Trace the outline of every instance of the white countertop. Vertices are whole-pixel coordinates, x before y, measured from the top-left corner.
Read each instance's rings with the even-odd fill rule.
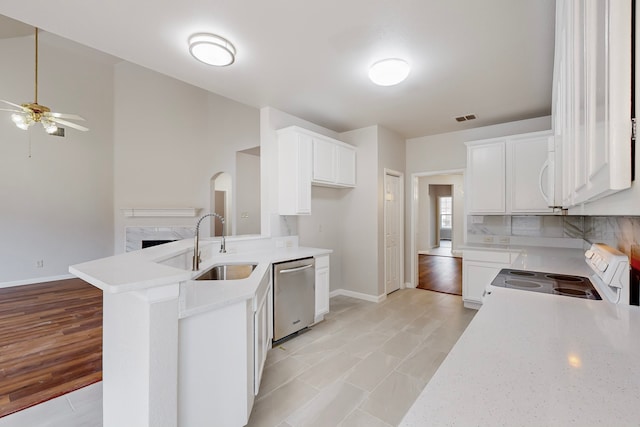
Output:
[[[68,269],[71,273],[108,293],[117,293],[141,291],[164,286],[180,284],[180,318],[253,297],[262,279],[272,263],[296,259],[330,254],[332,250],[296,246],[276,248],[269,239],[256,239],[254,248],[252,241],[244,241],[233,248],[226,254],[217,253],[218,241],[201,241],[202,260],[199,271],[190,271],[193,246],[191,238],[175,242],[74,265]],[[248,278],[237,280],[197,281],[192,279],[215,265],[225,263],[257,263],[256,267]]]
[[[490,296],[402,421],[401,426],[546,426],[595,426],[638,426],[640,418],[640,308],[595,301],[502,288],[498,288]]]
[[[503,288],[494,288],[475,317],[402,421],[401,426],[568,426],[622,426],[640,426],[640,308],[613,304],[603,300],[596,301]],[[520,251],[511,268],[591,277],[592,272],[585,262],[582,249],[531,247],[494,248],[490,250]]]

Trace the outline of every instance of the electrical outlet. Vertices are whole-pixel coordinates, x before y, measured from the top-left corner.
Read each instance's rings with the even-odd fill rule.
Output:
[[[294,241],[288,240],[286,242],[286,247],[289,248],[293,247],[293,242]]]
[[[44,261],[42,260],[37,260],[36,263],[36,267],[39,268],[43,268],[44,266]]]

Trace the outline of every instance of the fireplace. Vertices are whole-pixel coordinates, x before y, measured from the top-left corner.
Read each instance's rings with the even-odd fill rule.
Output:
[[[129,252],[165,243],[189,238],[193,238],[195,232],[195,228],[189,227],[125,227],[125,251]]]

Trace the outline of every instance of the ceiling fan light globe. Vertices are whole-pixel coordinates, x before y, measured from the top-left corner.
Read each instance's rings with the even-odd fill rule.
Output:
[[[17,125],[21,124],[25,124],[27,121],[25,116],[21,114],[16,113],[12,113],[14,114],[11,114],[11,120]]]
[[[32,123],[28,123],[24,122],[26,123],[16,123],[16,126],[21,129],[24,130],[28,130],[31,124]]]
[[[43,120],[42,124],[46,132],[46,133],[51,134],[55,133],[58,129],[58,128],[55,123],[51,122],[44,122]]]

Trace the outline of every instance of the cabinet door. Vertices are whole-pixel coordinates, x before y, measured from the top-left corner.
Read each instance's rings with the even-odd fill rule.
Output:
[[[336,148],[336,183],[341,185],[350,186],[356,186],[356,153],[355,149],[338,145]]]
[[[312,141],[310,136],[293,131],[289,131],[279,134],[278,147],[278,211],[280,215],[307,215],[311,213],[311,171]]]
[[[554,76],[555,116],[560,113],[561,117],[554,117],[555,133],[561,137],[562,145],[563,205],[569,207],[594,200],[623,189],[629,188],[631,184],[631,151],[630,147],[631,131],[631,54],[631,0],[605,0],[578,2],[567,0],[558,0],[556,4],[557,28],[556,52]]]
[[[479,304],[482,304],[482,297],[486,286],[490,284],[502,268],[507,267],[493,263],[486,263],[470,261],[463,261],[463,301]]]
[[[313,142],[313,173],[312,178],[314,182],[329,183],[335,183],[336,179],[336,146],[334,143],[320,139],[314,137]]]
[[[322,320],[324,314],[329,312],[330,275],[329,256],[327,254],[326,256],[316,257],[315,284],[315,322]]]
[[[468,156],[467,163],[468,172],[467,177],[467,201],[469,208],[468,212],[472,214],[493,213],[506,213],[505,146],[505,140],[495,140],[497,141],[467,146],[467,152]]]
[[[508,151],[510,154],[508,163],[509,175],[508,185],[510,189],[510,212],[515,213],[552,213],[553,209],[548,207],[553,201],[553,194],[549,193],[554,190],[549,187],[548,175],[551,171],[549,170],[548,153],[549,139],[553,137],[546,133],[541,135],[526,136],[509,139]]]
[[[258,394],[267,353],[270,347],[270,329],[269,325],[270,321],[269,303],[269,299],[272,295],[272,291],[271,284],[269,284],[269,291],[265,294],[254,315],[254,350],[255,354],[254,361],[254,395]]]

